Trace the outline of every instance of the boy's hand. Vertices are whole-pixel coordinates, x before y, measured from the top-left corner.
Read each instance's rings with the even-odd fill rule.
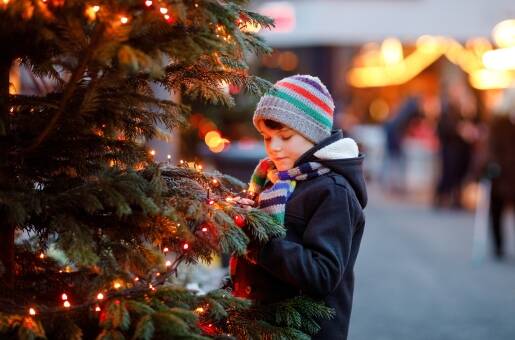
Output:
[[[249,210],[253,207],[255,206],[255,201],[252,200],[247,198],[239,197],[234,197],[233,200],[235,202],[244,208],[244,209]]]

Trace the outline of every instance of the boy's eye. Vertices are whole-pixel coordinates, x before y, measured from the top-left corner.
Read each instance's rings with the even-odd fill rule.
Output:
[[[284,140],[288,140],[293,136],[291,135],[287,136],[282,136],[281,138]]]

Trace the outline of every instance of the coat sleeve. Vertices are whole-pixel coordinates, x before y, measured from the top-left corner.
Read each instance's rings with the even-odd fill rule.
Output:
[[[325,296],[334,290],[340,282],[345,271],[350,255],[353,231],[349,193],[345,187],[333,184],[322,192],[319,205],[310,219],[307,223],[302,239],[302,244],[282,239],[273,239],[266,244],[261,251],[258,258],[258,263],[276,277],[309,294],[320,296]]]

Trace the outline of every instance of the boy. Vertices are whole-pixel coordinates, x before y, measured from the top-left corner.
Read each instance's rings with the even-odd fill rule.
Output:
[[[346,339],[351,310],[354,280],[353,269],[364,228],[364,218],[363,209],[368,202],[362,168],[363,157],[359,155],[356,143],[351,138],[343,138],[341,130],[331,134],[334,105],[330,94],[318,78],[305,75],[296,75],[277,82],[269,93],[261,98],[253,117],[253,123],[263,136],[268,158],[260,162],[252,178],[249,190],[255,194],[259,208],[269,213],[287,228],[285,239],[273,239],[260,249],[254,260],[247,258],[232,259],[231,267],[234,295],[251,299],[259,303],[271,303],[302,294],[321,299],[337,313],[334,319],[320,321],[321,330],[313,339]]]

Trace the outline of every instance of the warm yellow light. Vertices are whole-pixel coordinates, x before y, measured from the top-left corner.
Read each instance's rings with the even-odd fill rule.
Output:
[[[466,42],[466,47],[474,52],[480,59],[485,52],[492,50],[492,46],[489,40],[485,38],[479,37],[480,38],[475,38],[471,39]]]
[[[247,22],[241,27],[241,31],[249,33],[257,33],[261,30],[261,26],[259,23],[255,22],[251,21],[253,22]]]
[[[98,306],[96,306],[95,309],[96,312],[100,312],[101,310],[102,309]]]
[[[403,60],[403,50],[401,42],[396,38],[389,38],[384,40],[381,46],[381,54],[383,61],[386,65],[396,64]]]
[[[116,281],[116,282],[113,283],[113,287],[116,289],[122,288],[121,287],[121,283]]]
[[[497,70],[515,70],[515,45],[514,47],[498,49],[486,52],[483,56],[482,62],[487,68]]]
[[[150,155],[155,156],[156,155],[156,151],[152,149],[152,150],[149,151]]]
[[[221,142],[221,136],[219,132],[217,131],[209,131],[205,136],[205,143],[206,143],[208,147],[212,148],[218,146]]]
[[[90,20],[95,20],[96,18],[96,14],[100,9],[100,7],[98,6],[88,6],[87,8],[86,6],[85,13],[86,17]]]
[[[32,316],[36,315],[36,310],[33,308],[29,308],[29,314]],[[5,0],[4,1],[4,3],[6,3]]]
[[[373,100],[371,104],[370,103],[369,112],[371,117],[376,121],[382,122],[383,121],[388,117],[389,111],[389,107],[386,101],[380,98]]]
[[[40,253],[39,257],[40,259],[44,259],[45,258],[45,254],[44,253]]]
[[[489,69],[481,69],[483,70],[478,70],[470,74],[469,79],[470,83],[474,88],[482,90],[493,89],[500,89],[509,87],[514,80],[513,75],[506,71],[493,70]]]
[[[66,293],[63,293],[61,297],[62,300],[64,301],[68,300],[68,297]]]
[[[163,253],[164,251],[165,253],[169,251],[169,249],[170,248],[166,247],[163,249]]]
[[[497,45],[502,48],[512,47],[515,46],[515,19],[508,19],[497,24],[492,31],[492,35]]]
[[[64,307],[66,308],[70,308],[71,306],[70,302],[69,301],[65,301],[63,304]]]
[[[104,297],[103,293],[98,293],[97,296],[97,300],[103,300],[104,298]]]
[[[279,65],[282,70],[287,71],[292,71],[297,68],[298,64],[298,58],[296,54],[290,51],[288,51],[280,54],[278,60]]]
[[[161,6],[160,11],[162,14],[167,14],[168,13],[168,9],[164,7],[162,7]]]
[[[205,311],[203,307],[199,307],[195,309],[195,312],[199,314],[205,313],[203,312]]]
[[[165,262],[165,265],[168,267],[170,267],[172,263],[171,264],[171,260],[170,262],[169,260]]]
[[[405,58],[403,57],[402,46],[399,40],[393,38],[385,40],[379,52],[377,45],[373,44],[367,44],[363,47],[362,52],[356,59],[355,65],[359,66],[351,69],[347,75],[347,79],[350,84],[355,87],[378,87],[403,84],[412,79],[440,57],[445,51],[447,44],[443,38],[427,36],[422,36],[417,41],[417,49]]]
[[[120,21],[122,24],[125,24],[130,20],[126,17],[122,17],[121,16]]]
[[[151,6],[153,2],[151,0],[147,0],[146,2],[145,0],[145,4],[148,8],[149,7]]]

